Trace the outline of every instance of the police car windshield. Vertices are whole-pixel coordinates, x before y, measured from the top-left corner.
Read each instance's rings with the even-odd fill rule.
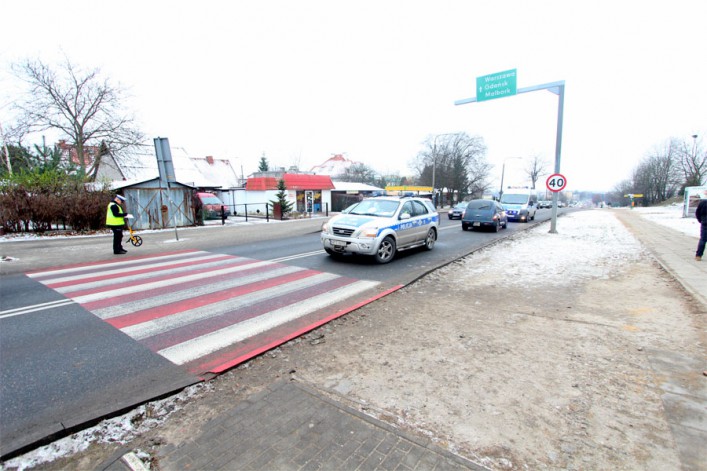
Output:
[[[501,203],[516,204],[527,204],[529,196],[522,194],[510,194],[504,193],[501,199]]]
[[[391,217],[397,209],[399,205],[399,201],[381,200],[363,200],[351,210],[349,214],[360,215],[365,215],[383,217]]]

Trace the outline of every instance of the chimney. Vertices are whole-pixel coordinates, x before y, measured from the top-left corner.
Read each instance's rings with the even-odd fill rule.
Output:
[[[213,156],[206,156],[206,159],[209,164],[212,165],[214,164],[214,160]]]

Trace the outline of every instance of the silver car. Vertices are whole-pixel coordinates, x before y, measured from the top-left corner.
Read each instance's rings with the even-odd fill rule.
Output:
[[[399,198],[395,197],[376,197],[364,199],[345,214],[335,216],[322,226],[321,240],[325,251],[331,256],[338,257],[348,253],[352,253],[373,256],[378,263],[389,263],[398,251],[424,246],[428,250],[432,250],[437,239],[440,218],[431,201],[422,198],[412,197]]]

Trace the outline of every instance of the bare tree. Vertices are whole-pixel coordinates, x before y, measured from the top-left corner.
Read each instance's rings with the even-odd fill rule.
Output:
[[[675,140],[676,151],[679,156],[680,163],[684,179],[684,184],[681,190],[682,192],[686,186],[701,186],[707,176],[707,152],[703,149],[701,137],[698,141],[698,136],[694,135],[691,142],[684,140],[681,141]]]
[[[529,161],[525,171],[531,181],[532,189],[536,189],[536,183],[540,177],[540,176],[548,173],[547,167],[549,166],[549,163],[538,155],[534,155]]]
[[[86,146],[104,146],[114,153],[140,143],[144,138],[134,125],[134,118],[123,110],[123,91],[100,76],[100,71],[96,69],[85,72],[75,68],[67,58],[64,63],[56,70],[38,60],[29,60],[13,66],[16,75],[29,85],[28,93],[15,104],[20,112],[20,127],[26,132],[34,132],[52,129],[60,132],[75,149],[79,167],[90,177],[94,175],[100,160],[101,153],[97,153],[94,159],[89,158]]]
[[[488,179],[491,167],[486,158],[486,147],[482,137],[478,136],[470,136],[464,132],[454,134],[446,134],[428,138],[424,143],[425,147],[418,155],[411,165],[417,171],[419,184],[431,185],[433,171],[435,178],[435,187],[446,189],[447,202],[451,203],[454,199],[460,200],[469,195],[480,197],[489,187]]]
[[[336,176],[336,179],[346,182],[356,182],[374,185],[378,183],[379,181],[378,177],[375,171],[371,168],[362,163],[354,163],[344,169],[342,173]]]
[[[661,146],[656,146],[640,164],[634,172],[633,181],[634,193],[643,194],[643,205],[650,205],[664,201],[678,194],[682,184],[682,178],[680,166],[679,145],[675,139],[671,139]]]

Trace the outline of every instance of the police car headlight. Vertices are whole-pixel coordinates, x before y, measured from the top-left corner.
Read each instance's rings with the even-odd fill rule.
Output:
[[[327,233],[329,233],[329,225],[328,223],[324,223],[321,228],[322,232]]]
[[[360,232],[358,236],[362,238],[375,238],[377,235],[377,228],[367,228],[369,229],[364,229]]]

